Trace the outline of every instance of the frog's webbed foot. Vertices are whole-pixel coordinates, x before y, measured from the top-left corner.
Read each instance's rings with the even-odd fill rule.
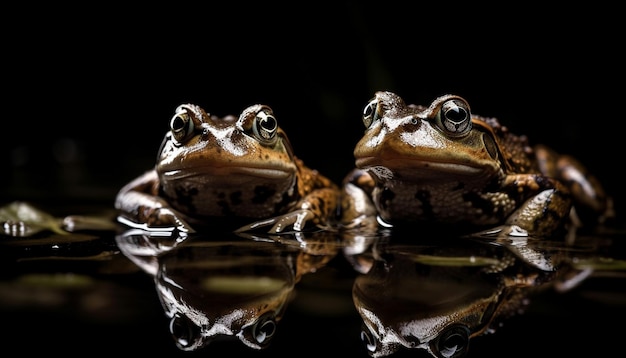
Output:
[[[162,208],[150,209],[142,214],[139,219],[135,218],[130,218],[123,216],[118,217],[118,221],[128,226],[141,229],[147,231],[168,231],[173,229],[181,232],[190,233],[194,233],[195,231],[191,226],[174,211],[166,207],[160,207]]]
[[[505,222],[500,225],[488,230],[481,232],[486,236],[496,236],[501,238],[512,237],[524,237],[545,238],[550,237],[561,231],[564,227],[572,208],[570,199],[566,192],[562,189],[558,183],[550,183],[558,187],[544,190],[531,197],[522,204],[519,208],[509,215]]]
[[[483,231],[470,235],[472,238],[485,239],[491,240],[496,243],[505,247],[520,259],[538,269],[545,271],[555,271],[556,267],[550,254],[535,245],[537,238],[530,235],[523,229],[515,225],[502,225],[492,229]]]
[[[116,199],[115,203],[115,207],[120,213],[124,219],[136,225],[142,225],[153,231],[162,231],[168,228],[175,228],[183,232],[194,232],[191,226],[183,219],[183,215],[172,208],[167,201],[160,197],[132,190],[127,190],[120,193]]]
[[[277,234],[292,231],[298,232],[303,231],[312,225],[316,216],[311,210],[299,209],[300,210],[295,210],[285,214],[251,223],[243,226],[235,230],[237,233],[249,231],[258,231],[265,228],[269,228],[266,232],[270,234]]]
[[[469,235],[473,237],[484,238],[491,238],[496,239],[501,238],[511,238],[528,237],[529,235],[528,231],[516,225],[512,225],[504,224],[488,229],[477,232]]]

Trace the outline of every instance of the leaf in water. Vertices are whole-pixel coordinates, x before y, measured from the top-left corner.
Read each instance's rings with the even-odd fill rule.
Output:
[[[41,256],[37,257],[21,258],[17,260],[18,262],[37,261],[90,261],[88,262],[105,261],[110,260],[118,254],[118,251],[103,251],[97,254],[88,256],[57,256],[59,255],[51,256]]]
[[[495,265],[499,263],[499,260],[491,258],[476,256],[454,257],[450,257],[430,255],[415,255],[413,258],[415,262],[428,265],[439,266],[482,266]]]
[[[28,237],[45,230],[49,230],[59,234],[69,234],[61,227],[63,221],[39,209],[28,203],[19,201],[15,201],[5,206],[0,208],[0,222],[2,225],[2,233],[9,236],[20,237]]]
[[[270,277],[259,277],[255,276],[251,277],[246,276],[238,277],[218,276],[205,279],[203,283],[203,288],[210,291],[215,292],[235,294],[265,294],[278,291],[284,287],[286,287],[286,282]]]
[[[75,215],[68,215],[63,220],[62,226],[64,230],[71,232],[86,230],[109,231],[113,231],[117,228],[116,224],[111,217],[107,216],[97,216]]]
[[[577,259],[574,263],[574,267],[581,269],[585,269],[589,268],[595,270],[604,270],[611,271],[626,270],[626,261],[609,258],[599,257],[589,259]]]

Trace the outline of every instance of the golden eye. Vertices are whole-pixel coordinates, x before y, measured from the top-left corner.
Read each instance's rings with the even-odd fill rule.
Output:
[[[377,98],[372,98],[367,104],[364,108],[362,118],[364,124],[367,129],[377,120],[381,117],[380,112],[378,100]]]
[[[256,115],[253,126],[252,127],[254,135],[261,141],[265,143],[271,143],[276,137],[278,129],[278,124],[276,119],[273,115],[271,111],[267,110],[260,110]]]
[[[458,137],[463,136],[470,132],[472,126],[470,109],[468,104],[464,101],[458,98],[454,98],[444,102],[436,118],[436,123],[439,128],[447,134],[453,137]]]
[[[192,118],[189,114],[186,109],[179,109],[175,114],[170,121],[170,129],[175,140],[179,142],[184,142],[194,131],[194,123]]]

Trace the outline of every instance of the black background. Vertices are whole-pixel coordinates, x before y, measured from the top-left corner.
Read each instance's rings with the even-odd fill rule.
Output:
[[[544,143],[581,159],[604,183],[611,195],[621,196],[622,135],[624,59],[619,25],[611,8],[531,8],[487,9],[427,6],[424,2],[409,7],[392,2],[364,5],[341,1],[294,6],[226,4],[205,7],[77,7],[68,8],[31,6],[11,14],[12,23],[4,23],[3,107],[2,144],[2,198],[7,200],[37,198],[112,201],[117,188],[154,164],[156,152],[175,108],[182,103],[196,103],[215,115],[237,114],[250,104],[261,103],[272,106],[281,126],[287,131],[298,157],[338,182],[353,165],[352,149],[364,130],[360,117],[363,107],[377,90],[390,90],[402,96],[407,103],[427,104],[440,95],[451,93],[466,97],[476,114],[497,117],[514,132],[528,135],[532,143]]]
[[[377,90],[390,90],[402,96],[407,103],[427,104],[440,95],[451,93],[467,98],[475,114],[497,117],[515,133],[526,134],[532,143],[546,143],[560,152],[575,155],[599,178],[613,197],[620,217],[626,194],[622,186],[624,80],[623,27],[619,9],[595,5],[543,8],[507,3],[506,8],[482,8],[385,1],[367,5],[339,1],[277,5],[230,3],[192,7],[69,6],[24,4],[4,13],[2,24],[2,85],[3,120],[0,129],[0,201],[27,200],[55,205],[99,205],[111,208],[119,187],[154,165],[158,148],[174,110],[181,103],[196,103],[215,115],[237,114],[250,104],[261,103],[271,106],[301,159],[339,183],[354,164],[352,150],[364,131],[361,119],[362,108]],[[597,313],[584,309],[573,315],[584,303],[544,320],[544,312],[502,334],[502,345],[490,350],[491,340],[478,340],[476,351],[497,354],[530,332],[552,352],[561,352],[562,346],[548,346],[553,334],[558,336],[557,342],[589,340],[588,346],[607,338],[605,349],[612,350],[618,332],[594,329],[598,317],[614,315],[610,307]],[[145,328],[141,321],[120,332],[129,342],[137,338],[131,330]],[[78,340],[102,342],[77,324]],[[537,352],[532,341],[521,344],[529,352]],[[312,343],[323,341],[325,336],[311,334]],[[158,324],[149,333],[166,334]],[[54,333],[46,343],[55,342],[61,333]],[[577,352],[576,344],[568,345],[567,352]],[[565,330],[580,323],[571,336]],[[169,337],[156,337],[171,347]],[[310,339],[294,331],[300,342]],[[330,321],[329,328],[344,329]],[[25,319],[19,323],[32,328]]]

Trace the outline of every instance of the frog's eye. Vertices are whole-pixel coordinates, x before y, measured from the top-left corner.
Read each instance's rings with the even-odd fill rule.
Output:
[[[261,345],[267,345],[267,344],[275,334],[277,327],[276,321],[272,315],[263,315],[259,320],[253,327],[253,336],[256,342]]]
[[[273,115],[271,111],[267,110],[261,110],[257,112],[252,128],[254,136],[264,143],[272,143],[275,139],[277,134],[278,128],[278,123],[276,119]]]
[[[459,325],[454,325],[447,328],[434,340],[430,344],[430,349],[435,356],[441,358],[457,358],[465,356],[468,352],[470,339],[470,331],[466,326],[458,324]]]
[[[382,116],[382,109],[377,98],[372,98],[374,99],[370,100],[364,108],[362,118],[364,124],[367,129],[376,121]]]
[[[188,112],[184,108],[175,114],[170,121],[170,129],[173,136],[175,140],[179,142],[183,142],[191,136],[194,131],[194,122],[192,118]]]
[[[203,344],[200,328],[198,327],[186,317],[178,314],[171,318],[169,327],[170,333],[179,349],[187,351],[188,350],[194,350]]]
[[[458,99],[451,99],[443,103],[436,117],[436,123],[438,127],[450,136],[455,137],[463,136],[470,132],[472,126],[470,109],[468,104],[462,100],[457,98]]]
[[[369,328],[364,324],[362,324],[360,338],[370,356],[380,356],[382,352],[384,356],[391,355],[399,350],[400,344],[396,341],[389,340],[381,341],[378,334],[376,334]]]
[[[277,320],[274,312],[266,312],[258,318],[258,320],[251,325],[244,327],[241,333],[240,339],[243,339],[251,345],[255,346],[260,349],[266,348],[269,345],[277,330]]]

